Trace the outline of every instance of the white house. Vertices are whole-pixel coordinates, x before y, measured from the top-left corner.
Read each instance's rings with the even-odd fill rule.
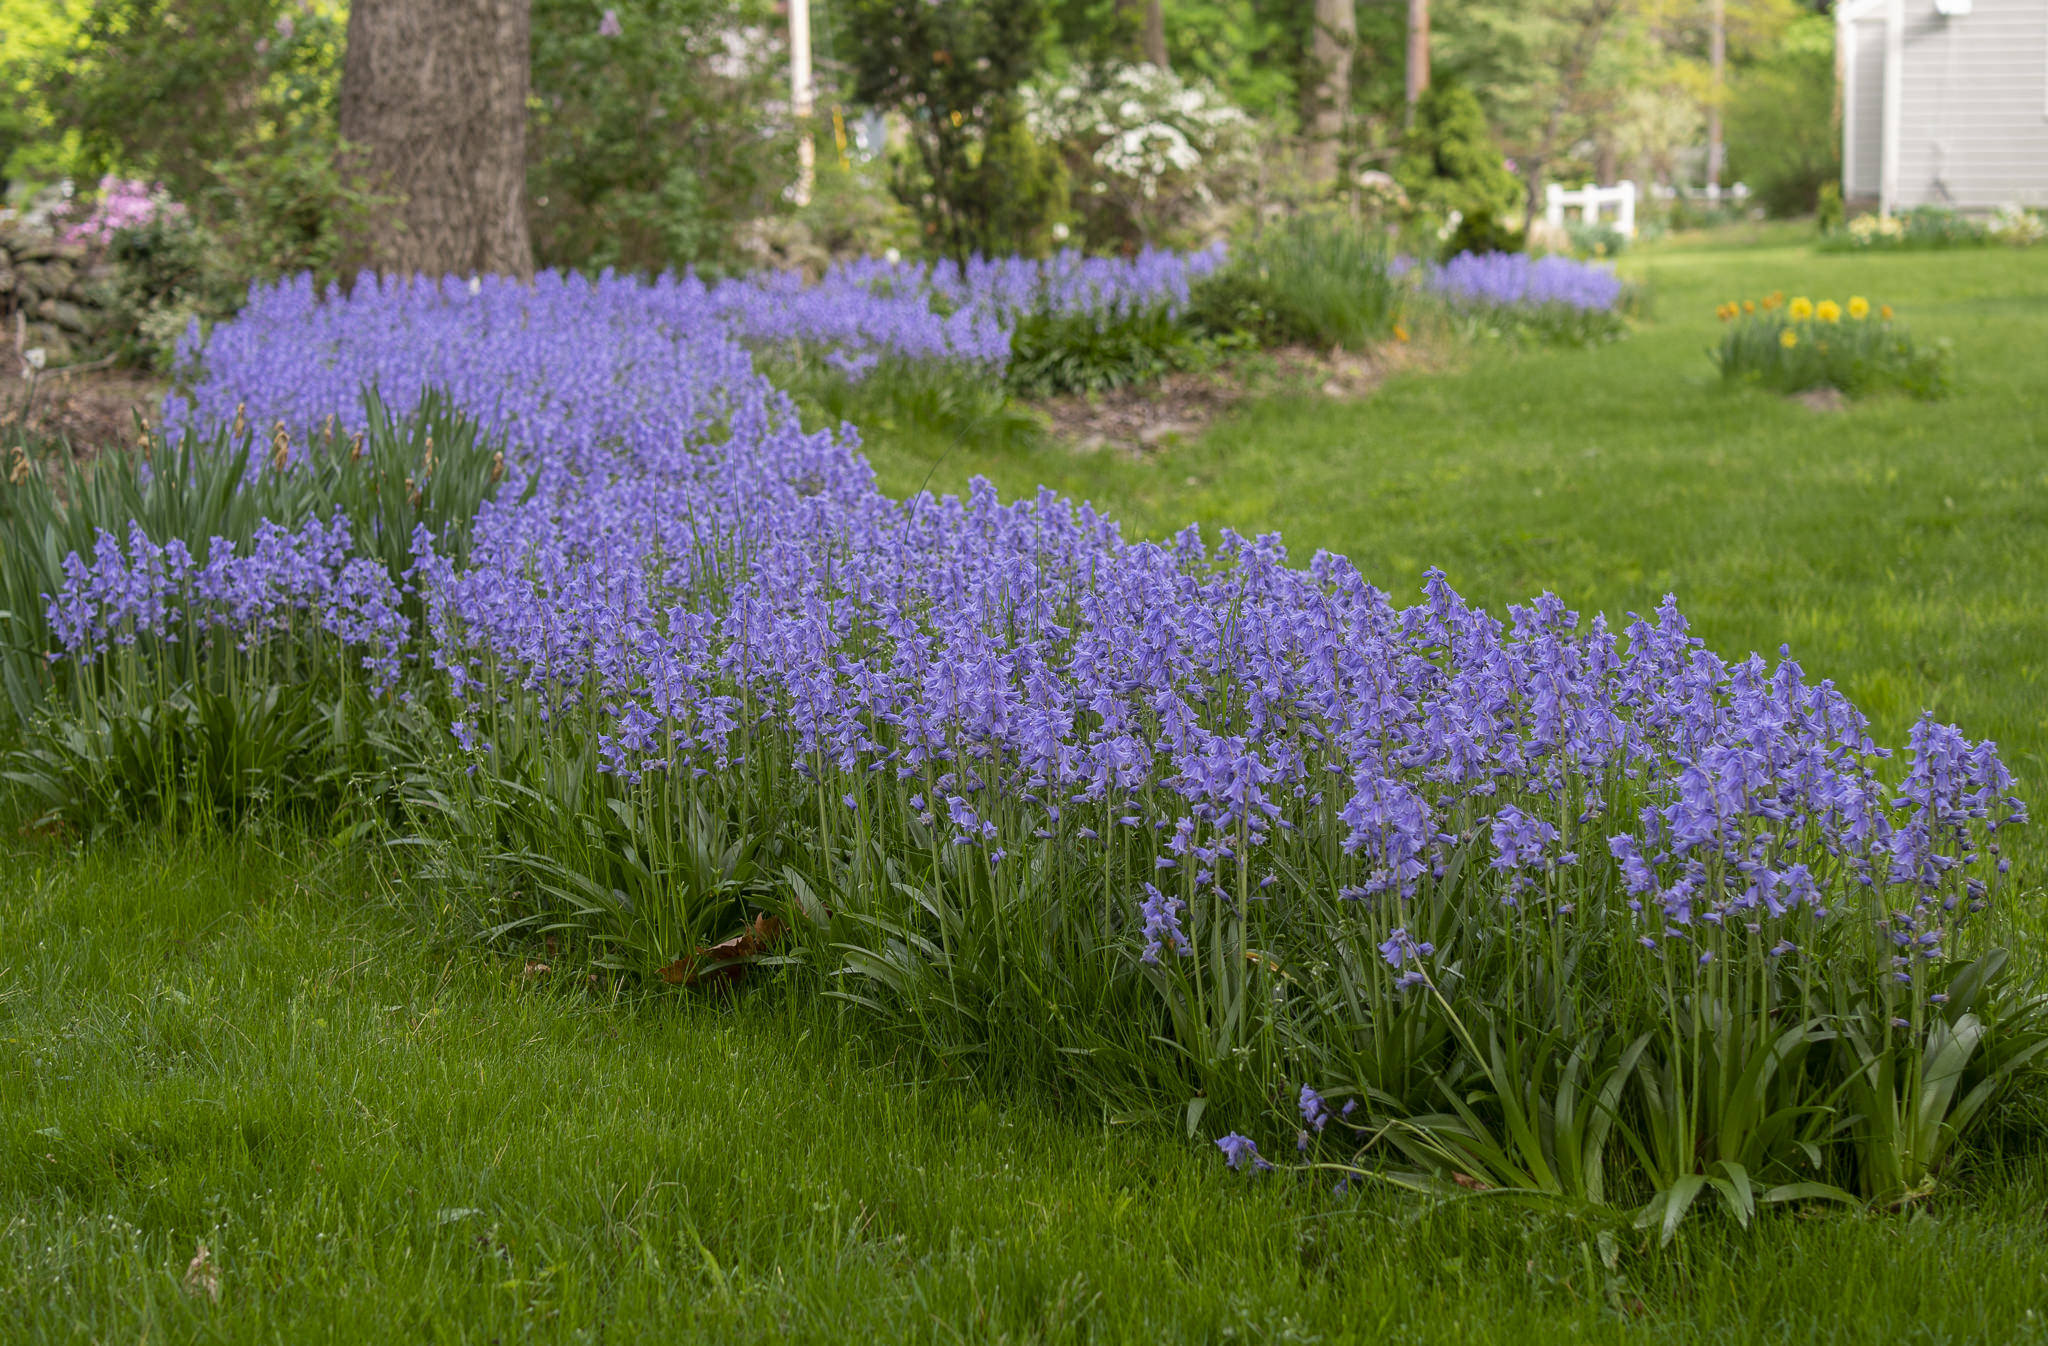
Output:
[[[2048,205],[2048,0],[1841,0],[1836,10],[1843,135],[1843,191],[1846,199],[1875,202],[1886,213],[1928,204],[1981,212],[2011,202],[2034,206]]]

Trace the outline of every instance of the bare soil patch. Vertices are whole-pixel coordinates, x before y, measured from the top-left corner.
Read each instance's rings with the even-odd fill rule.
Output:
[[[1794,400],[1816,412],[1838,412],[1847,408],[1848,400],[1842,391],[1831,386],[1822,386],[1794,394]]]
[[[1045,417],[1055,437],[1078,452],[1114,451],[1141,454],[1195,438],[1247,398],[1279,394],[1319,394],[1339,401],[1367,397],[1389,374],[1421,364],[1428,358],[1408,343],[1391,343],[1363,352],[1286,347],[1241,357],[1207,370],[1172,374],[1154,382],[1092,395],[1070,395],[1038,400],[1030,405]]]
[[[51,366],[26,378],[29,368],[12,330],[0,330],[0,415],[0,440],[11,440],[24,426],[31,436],[65,439],[79,458],[88,458],[108,447],[125,447],[135,439],[137,414],[157,422],[168,383],[162,379],[136,371],[93,364],[63,367]]]

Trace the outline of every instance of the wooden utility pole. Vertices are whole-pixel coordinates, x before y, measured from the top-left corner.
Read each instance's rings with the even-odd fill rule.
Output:
[[[1408,16],[1406,38],[1406,124],[1412,128],[1419,99],[1430,85],[1429,0],[1408,0]]]
[[[814,109],[814,97],[809,0],[788,0],[791,98],[792,112],[797,136],[798,176],[791,197],[799,207],[810,204],[815,185],[815,151],[811,121]]]
[[[1718,196],[1725,165],[1725,150],[1723,128],[1723,106],[1725,93],[1726,37],[1725,0],[1710,0],[1710,58],[1711,80],[1710,102],[1707,111],[1708,134],[1707,181],[1711,196]]]
[[[366,240],[369,264],[383,271],[431,275],[501,273],[530,278],[533,266],[525,209],[525,125],[530,63],[528,0],[356,0],[350,7],[337,112],[341,137],[361,150],[376,188],[399,196],[396,206],[375,212]]]
[[[1311,58],[1317,77],[1310,126],[1310,167],[1316,181],[1331,182],[1337,177],[1339,154],[1349,112],[1352,60],[1356,42],[1355,0],[1315,0]]]

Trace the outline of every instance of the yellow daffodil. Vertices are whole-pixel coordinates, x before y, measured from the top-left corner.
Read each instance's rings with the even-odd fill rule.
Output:
[[[1729,321],[1735,314],[1735,305],[1724,303],[1717,306],[1716,311],[1717,317],[1724,322]]]
[[[1834,300],[1823,300],[1816,306],[1815,313],[1821,322],[1833,324],[1839,321],[1842,313],[1841,307]]]
[[[1882,320],[1889,321],[1893,318],[1893,310],[1891,306],[1887,304],[1880,307],[1880,315]]]
[[[1813,315],[1813,305],[1807,297],[1800,296],[1792,299],[1788,309],[1789,316],[1796,321],[1804,321]]]
[[[1403,324],[1396,323],[1393,328],[1393,333],[1397,341],[1403,343],[1408,342],[1410,338],[1407,330]]]
[[[1762,303],[1763,309],[1770,310],[1782,305],[1784,299],[1782,291],[1774,291],[1763,299]]]
[[[1742,302],[1742,311],[1745,315],[1754,314],[1757,310],[1757,305],[1755,300],[1746,300]]]
[[[1796,346],[1798,342],[1797,332],[1789,327],[1782,331],[1779,339],[1781,346],[1788,350]]]
[[[1867,299],[1861,296],[1852,296],[1848,303],[1848,312],[1851,319],[1861,320],[1867,317],[1870,311],[1870,305]]]

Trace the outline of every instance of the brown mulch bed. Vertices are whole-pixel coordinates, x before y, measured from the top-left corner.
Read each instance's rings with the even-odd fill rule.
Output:
[[[1428,358],[1406,343],[1391,343],[1366,352],[1317,351],[1302,347],[1286,347],[1239,358],[1210,370],[1172,374],[1154,382],[1093,395],[1070,395],[1038,400],[1031,405],[1046,418],[1055,437],[1080,452],[1114,451],[1141,454],[1193,439],[1247,398],[1278,394],[1317,394],[1342,401],[1367,397],[1389,374],[1418,365]]]
[[[46,368],[32,380],[22,376],[26,366],[10,323],[0,324],[0,442],[10,441],[24,425],[32,436],[65,439],[79,458],[89,457],[108,447],[124,447],[135,441],[137,414],[156,422],[168,384],[164,380],[132,370],[96,365]]]

